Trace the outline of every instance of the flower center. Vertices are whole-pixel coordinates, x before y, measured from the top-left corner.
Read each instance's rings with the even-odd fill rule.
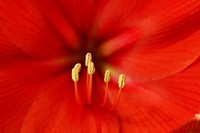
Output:
[[[91,96],[92,98],[92,93],[93,87],[92,89],[93,80],[93,76],[95,72],[95,66],[93,62],[92,61],[92,57],[91,53],[87,53],[85,57],[85,65],[87,68],[86,78],[85,85],[86,83],[85,87],[86,95],[86,101],[85,103],[81,102],[85,100],[81,100],[78,85],[79,77],[79,73],[81,69],[81,64],[79,63],[76,64],[72,70],[72,80],[74,81],[75,97],[76,102],[80,105],[85,105],[83,104],[91,105],[91,100],[92,102]],[[118,103],[122,92],[122,90],[125,84],[125,75],[123,74],[122,73],[119,77],[118,82],[118,86],[119,88],[118,93],[113,103],[110,108],[110,110],[114,110]],[[105,89],[104,96],[103,100],[101,104],[101,107],[104,107],[108,101],[108,94],[109,84],[111,77],[111,72],[110,70],[106,70],[104,75]]]

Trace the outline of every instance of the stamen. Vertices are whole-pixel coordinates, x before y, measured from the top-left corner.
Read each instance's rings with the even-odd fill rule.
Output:
[[[79,94],[77,81],[74,82],[75,94],[75,99],[78,104],[81,105],[80,95]]]
[[[79,73],[81,69],[81,64],[79,63],[77,63],[74,67]]]
[[[87,53],[85,57],[85,66],[88,66],[89,63],[92,62],[92,57],[91,53]]]
[[[125,84],[125,80],[126,78],[124,74],[121,74],[119,77],[118,81],[118,85],[121,90],[123,88]]]
[[[111,74],[110,70],[106,70],[104,76],[104,81],[106,84],[104,97],[103,104],[102,102],[101,107],[105,106],[107,100],[108,90],[108,82],[109,82],[111,78]]]
[[[200,121],[200,114],[195,114],[195,119],[199,121]]]
[[[93,84],[92,85],[93,79],[93,75],[95,72],[95,67],[93,62],[92,61],[92,57],[91,53],[87,53],[85,57],[85,65],[87,66],[86,81],[86,89],[85,87],[86,93],[86,103],[90,105],[91,103]],[[79,74],[81,70],[81,64],[79,63],[77,63],[72,70],[72,80],[74,81],[75,97],[76,102],[81,105],[82,104],[84,104],[81,101],[79,92],[78,88]],[[122,89],[125,85],[125,75],[123,74],[122,73],[119,77],[118,81],[118,85],[119,89],[117,96],[112,105],[110,108],[111,111],[115,109],[119,101],[122,91]],[[111,72],[110,70],[106,70],[104,76],[105,88],[105,92],[104,97],[102,102],[101,107],[105,106],[108,98],[108,83],[110,82],[111,78]],[[199,119],[200,115],[200,114],[196,114],[195,117]],[[101,130],[98,131],[101,132]]]
[[[111,77],[111,71],[110,70],[106,70],[104,76],[104,82],[106,83],[110,81]]]
[[[117,97],[115,101],[110,109],[111,111],[115,109],[119,101],[121,94],[123,86],[124,88],[125,83],[125,79],[126,79],[124,74],[122,74],[119,76],[118,83],[119,89]]]
[[[87,93],[87,103],[90,104],[91,104],[91,100],[92,90],[92,75],[94,74],[95,70],[94,63],[92,62],[91,61],[88,65],[88,69],[87,69],[89,76],[88,84]]]
[[[92,62],[91,61],[88,65],[88,69],[86,70],[88,70],[88,74],[91,75],[93,75],[95,71],[94,63]]]
[[[79,80],[79,73],[77,69],[75,68],[73,68],[72,71],[72,80],[75,82]]]
[[[91,53],[87,53],[85,56],[85,66],[89,67],[88,66],[91,61],[92,63],[92,57]],[[86,79],[86,95],[88,92],[89,78],[88,70],[87,68]]]
[[[74,81],[75,95],[75,99],[78,104],[81,105],[81,102],[78,88],[78,84],[77,83],[79,79],[79,70],[80,72],[79,68],[75,67],[72,69],[72,80]]]

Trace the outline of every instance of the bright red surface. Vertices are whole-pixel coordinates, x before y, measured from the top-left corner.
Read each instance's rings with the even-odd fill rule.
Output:
[[[184,123],[191,120],[200,108],[200,19],[200,0],[172,0],[168,1],[164,0],[57,0],[0,0],[0,133],[95,133],[101,128],[103,133],[165,133],[176,130]],[[78,62],[84,62],[83,58],[88,50],[93,53],[94,58],[94,62],[97,66],[93,84],[92,105],[88,106],[79,107],[75,101],[73,83],[71,79],[71,70],[74,64]],[[127,81],[118,105],[116,109],[112,112],[108,110],[109,104],[102,108],[99,106],[103,99],[103,72],[108,66],[112,67],[111,71],[113,72],[109,89],[110,93],[108,102],[112,103],[112,98],[117,95],[116,75],[123,72],[127,77]],[[79,90],[80,89],[81,98],[84,99],[85,71],[80,74]],[[189,128],[180,128],[181,132],[187,132]],[[198,132],[199,123],[194,130],[191,125],[191,130]]]

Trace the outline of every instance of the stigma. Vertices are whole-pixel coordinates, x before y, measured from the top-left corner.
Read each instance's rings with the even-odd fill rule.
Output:
[[[92,55],[91,53],[87,53],[85,56],[85,66],[87,69],[85,70],[87,70],[85,75],[86,75],[85,87],[86,97],[86,102],[83,102],[84,100],[80,98],[79,90],[78,85],[79,78],[79,74],[81,70],[81,64],[79,63],[75,64],[75,65],[72,69],[72,79],[74,83],[75,101],[80,105],[85,105],[83,104],[91,105],[92,103],[92,92],[94,88],[93,87],[93,76],[95,73],[95,65],[93,61],[92,60]],[[109,87],[109,83],[111,79],[111,72],[110,70],[106,70],[104,74],[104,78],[103,80],[105,84],[105,89],[101,88],[104,90],[104,96],[101,104],[100,107],[104,107],[108,102],[110,103],[110,107],[109,110],[111,110],[111,111],[115,109],[119,102],[122,91],[125,85],[125,81],[126,77],[124,74],[120,74],[119,78],[118,79],[118,92],[113,101],[109,101],[108,98]]]

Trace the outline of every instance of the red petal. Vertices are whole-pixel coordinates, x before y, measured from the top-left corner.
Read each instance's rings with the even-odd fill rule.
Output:
[[[137,21],[137,25],[142,28],[143,32],[146,36],[154,34],[160,34],[158,33],[168,30],[169,32],[171,28],[175,30],[167,34],[170,35],[175,38],[174,39],[174,40],[179,39],[174,37],[180,36],[185,34],[183,31],[187,30],[190,33],[199,29],[199,14],[200,2],[197,0],[192,1],[182,0],[178,1],[174,0],[168,1],[162,0],[156,1],[158,0],[153,0],[140,12],[139,11],[135,18]],[[178,33],[180,34],[178,36],[177,32]],[[185,33],[188,35],[190,35],[189,34]]]
[[[96,16],[98,20],[96,24],[98,28],[98,33],[99,37],[106,37],[110,35],[111,34],[115,33],[120,30],[124,28],[128,28],[133,27],[134,23],[136,23],[133,18],[135,18],[135,13],[143,9],[149,2],[148,0],[146,1],[139,1],[125,0],[127,1],[119,0],[101,0],[98,5],[97,14],[97,16]],[[130,24],[132,25],[127,25],[126,22],[132,23]]]
[[[55,29],[64,39],[66,41],[67,45],[75,48],[79,48],[81,42],[85,45],[88,41],[92,41],[87,38],[93,36],[91,32],[92,32],[92,27],[94,19],[95,7],[95,2],[92,0],[88,0],[82,1],[76,0],[70,1],[72,0],[62,0],[58,1],[54,0],[46,0],[40,1],[34,0],[34,2],[38,8],[39,8],[43,15],[48,21]]]
[[[154,80],[162,78],[168,76],[172,75],[177,72],[181,71],[187,67],[192,63],[199,57],[200,53],[200,37],[199,39],[200,32],[196,32],[191,35],[191,36],[187,38],[183,38],[183,39],[177,42],[170,45],[161,46],[159,46],[163,44],[144,44],[136,46],[135,47],[131,49],[127,49],[120,51],[118,51],[119,53],[109,57],[109,63],[110,63],[116,67],[119,71],[124,73],[131,77],[133,80],[140,81]]]
[[[26,0],[18,1],[17,1],[4,0],[0,2],[0,9],[1,7],[0,16],[0,34],[1,48],[3,49],[0,54],[6,54],[4,53],[9,52],[13,53],[9,50],[17,49],[23,53],[25,53],[33,57],[38,57],[42,58],[47,57],[59,57],[62,55],[66,54],[67,51],[63,44],[64,43],[59,40],[61,40],[57,34],[53,33],[52,29],[48,28],[48,23],[45,23],[42,17],[34,6],[34,5],[27,1]],[[10,46],[14,47],[11,49],[6,47],[12,47]]]
[[[195,14],[195,12],[199,12],[199,8],[200,2],[197,0],[191,1],[183,0],[179,0],[178,2],[175,0],[166,1],[164,0],[145,0],[147,1],[140,0],[136,1],[128,0],[125,1],[121,0],[101,0],[101,2],[98,6],[98,15],[97,13],[99,32],[100,30],[100,36],[104,35],[106,36],[114,33],[122,28],[139,27],[144,35],[146,36],[150,35],[159,29],[162,29],[167,27],[172,24],[174,24],[178,22],[188,16]],[[194,20],[188,20],[191,22]],[[194,23],[198,25],[200,24],[198,23]],[[197,19],[198,21],[198,16]]]
[[[74,27],[78,32],[79,30],[80,35],[85,36],[89,36],[92,29],[91,29],[95,20],[94,20],[96,4],[95,0],[87,0],[83,1],[77,0],[72,1],[70,0],[60,0],[60,7],[61,11],[63,8],[63,13],[66,15],[67,19]]]
[[[103,132],[107,133],[111,131],[115,131],[119,130],[118,122],[112,115],[108,114],[99,114],[99,111],[93,111],[93,109],[89,107],[82,107],[78,105],[75,101],[74,96],[74,92],[72,82],[70,77],[66,77],[66,75],[63,75],[52,82],[48,89],[45,90],[37,96],[24,121],[22,129],[22,133],[28,133],[26,132],[33,133],[37,132],[50,133],[60,132],[71,133],[79,133],[83,132],[92,133],[97,133],[97,125],[98,119],[100,119]]]
[[[122,119],[125,121],[122,126],[126,129],[133,131],[154,132],[168,132],[177,127],[189,119],[194,118],[195,114],[199,112],[200,99],[200,95],[199,91],[200,85],[199,80],[200,76],[199,72],[200,63],[200,59],[187,69],[177,74],[170,77],[166,78],[153,82],[154,81],[147,83],[139,84],[132,82],[128,82],[125,89],[119,104],[118,106],[118,110]]]
[[[111,55],[109,62],[117,67],[120,72],[126,72],[129,76],[135,80],[154,80],[169,76],[184,69],[198,58],[200,54],[200,41],[199,37],[200,33],[199,31],[200,27],[200,12],[199,14],[200,3],[198,0],[194,1],[188,1],[182,0],[178,2],[174,1],[166,1],[162,0],[158,1],[146,1],[130,2],[119,0],[115,1],[110,1],[103,5],[103,9],[100,13],[99,22],[99,26],[100,38],[105,38],[109,35],[109,41],[101,52],[107,55]],[[135,32],[128,32],[129,29],[135,29]],[[115,33],[121,33],[116,38]],[[120,36],[127,33],[130,35]],[[120,43],[119,45],[115,40]]]
[[[2,66],[1,65],[0,74],[0,119],[0,128],[3,132],[7,133],[16,132],[20,132],[21,125],[24,119],[25,114],[26,114],[30,107],[34,99],[42,89],[46,89],[49,81],[50,80],[61,72],[63,71],[62,68],[64,66],[56,65],[54,64],[56,63],[50,63],[47,59],[47,62],[41,61],[43,62],[35,61],[24,61],[18,60],[18,62],[13,62],[9,64],[3,64],[3,62],[0,62]]]

